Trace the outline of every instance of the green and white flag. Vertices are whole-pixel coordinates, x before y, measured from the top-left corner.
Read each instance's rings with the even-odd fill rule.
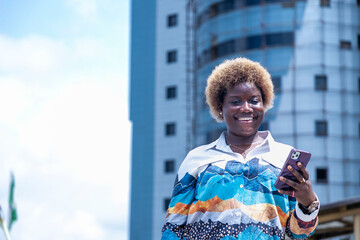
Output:
[[[13,173],[11,173],[11,174],[10,193],[9,194],[9,222],[8,228],[10,232],[12,225],[17,219],[17,212],[15,203],[14,198],[14,197],[15,179]]]
[[[0,205],[0,226],[3,230],[4,236],[5,234],[5,239],[8,240],[10,240],[10,236],[6,223],[4,219],[3,213]]]

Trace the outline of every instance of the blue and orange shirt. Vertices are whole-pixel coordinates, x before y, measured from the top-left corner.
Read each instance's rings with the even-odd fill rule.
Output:
[[[314,232],[318,222],[318,210],[309,215],[303,213],[295,199],[286,195],[280,194],[274,185],[277,177],[292,147],[287,145],[276,142],[268,131],[258,132],[265,139],[262,144],[251,150],[245,158],[240,154],[234,153],[226,143],[224,132],[217,140],[210,144],[201,146],[189,152],[179,169],[175,183],[172,198],[167,213],[162,235],[162,239],[200,240],[205,239],[217,240],[244,239],[248,240],[255,239],[285,239],[285,234],[292,239],[305,239],[310,237]]]

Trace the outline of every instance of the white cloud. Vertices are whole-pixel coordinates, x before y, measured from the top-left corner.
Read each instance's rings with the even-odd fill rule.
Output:
[[[28,104],[26,97],[26,91],[18,79],[12,78],[4,78],[0,77],[0,111],[1,115],[0,122],[1,124],[7,123],[9,124],[18,120],[20,116],[26,108]]]
[[[89,38],[83,38],[81,39],[76,40],[75,45],[75,55],[79,58],[87,58],[93,59],[102,55],[107,52],[107,50],[102,43],[97,40]]]
[[[67,49],[65,45],[58,41],[51,40],[48,38],[35,35],[20,39],[9,38],[3,35],[0,35],[0,70],[8,73],[12,73],[22,71],[26,73],[41,74],[48,74],[52,71],[56,71],[66,60]]]
[[[99,225],[99,224],[96,220],[95,216],[92,215],[88,213],[80,211],[77,211],[74,219],[66,223],[65,222],[64,233],[73,235],[80,238],[84,240],[99,239],[103,239],[104,235],[104,231],[103,230]]]
[[[35,239],[100,239],[114,239],[119,236],[126,236],[128,211],[122,209],[128,209],[129,175],[129,151],[130,125],[128,118],[126,91],[127,85],[116,67],[107,65],[108,61],[117,62],[113,55],[108,55],[106,43],[93,39],[78,39],[69,44],[41,36],[31,36],[20,39],[9,38],[0,35],[0,125],[0,160],[0,187],[5,190],[0,192],[0,203],[7,202],[8,174],[10,169],[14,170],[17,183],[15,195],[18,207],[19,220],[14,224],[13,237],[20,240]],[[92,65],[84,65],[84,59]]]
[[[95,18],[96,17],[97,9],[97,4],[96,0],[68,0],[67,3],[67,4],[75,10],[75,12],[85,19],[87,20],[91,20]]]
[[[96,217],[91,213],[80,210],[76,210],[72,212],[64,210],[62,207],[55,204],[47,204],[43,202],[23,202],[22,206],[18,207],[19,211],[19,221],[13,225],[12,234],[14,239],[28,240],[37,239],[45,239],[60,240],[64,239],[71,240],[84,239],[82,240],[105,239],[106,231]]]

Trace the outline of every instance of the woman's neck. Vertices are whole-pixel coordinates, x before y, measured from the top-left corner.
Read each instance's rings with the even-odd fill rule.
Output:
[[[240,136],[232,134],[233,133],[226,132],[226,140],[228,144],[235,145],[250,145],[256,143],[262,142],[264,140],[260,135],[258,132],[256,134],[249,136]]]

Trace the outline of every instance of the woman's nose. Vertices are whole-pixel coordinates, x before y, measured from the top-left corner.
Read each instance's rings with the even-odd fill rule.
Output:
[[[241,105],[240,110],[246,112],[252,111],[252,109],[249,104],[248,102],[245,102]]]

